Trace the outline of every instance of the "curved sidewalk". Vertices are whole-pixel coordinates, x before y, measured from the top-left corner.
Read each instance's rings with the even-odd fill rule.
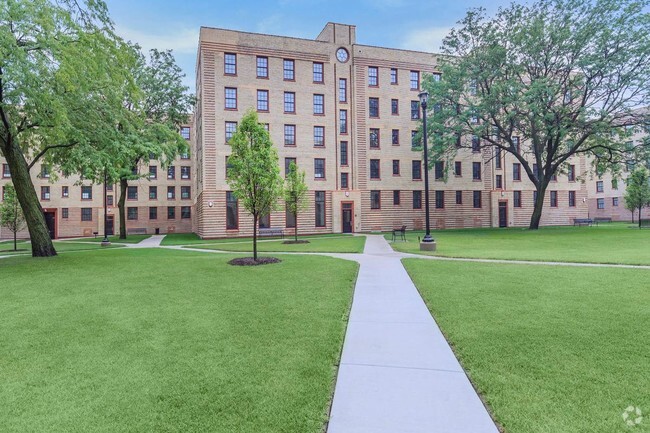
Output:
[[[357,282],[338,375],[327,433],[417,433],[443,432],[466,433],[499,433],[497,428],[468,379],[400,261],[400,254],[395,254],[383,236],[369,235],[367,240],[364,254],[354,257],[361,264]]]

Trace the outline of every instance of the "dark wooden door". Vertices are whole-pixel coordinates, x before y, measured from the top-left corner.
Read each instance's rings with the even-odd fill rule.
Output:
[[[508,217],[507,202],[499,202],[499,226],[500,228],[504,228],[508,227]]]
[[[51,239],[55,239],[56,237],[56,213],[54,212],[44,212],[44,215],[48,231],[51,238]]]
[[[353,233],[353,205],[350,203],[342,203],[342,229],[343,233]]]
[[[109,236],[113,236],[114,234],[114,216],[110,215],[111,216],[107,216],[107,235]]]

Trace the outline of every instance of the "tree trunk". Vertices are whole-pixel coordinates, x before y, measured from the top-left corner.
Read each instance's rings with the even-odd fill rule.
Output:
[[[4,155],[10,170],[13,185],[15,189],[17,198],[20,204],[29,232],[33,257],[49,257],[57,255],[47,227],[42,207],[30,176],[29,169],[26,161],[21,149],[15,141],[11,140],[3,149]]]
[[[14,242],[14,251],[17,251],[17,231],[14,231],[13,235],[14,234],[13,238]]]
[[[545,193],[548,183],[544,181],[543,182],[537,189],[537,199],[534,205],[534,209],[531,218],[529,228],[531,230],[535,230],[539,229],[539,227],[542,215],[545,195]]]
[[[120,195],[118,203],[119,216],[120,222],[120,232],[119,239],[127,239],[126,220],[125,204],[128,186],[128,180],[125,178],[120,178]]]
[[[258,217],[255,213],[254,216],[253,214],[254,218],[253,237],[253,255],[254,261],[257,261],[258,256],[257,253],[257,231]]]
[[[641,221],[642,217],[641,219],[641,213],[642,207],[639,207],[638,224],[639,228],[643,227],[642,226]]]
[[[294,213],[295,217],[295,228],[294,232],[295,240],[296,244],[298,241],[298,213],[297,211]],[[296,210],[298,207],[296,202],[296,204]]]

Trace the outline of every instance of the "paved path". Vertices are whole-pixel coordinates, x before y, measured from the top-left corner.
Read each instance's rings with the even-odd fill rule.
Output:
[[[152,236],[143,240],[136,244],[124,244],[131,248],[156,248],[161,246],[161,242],[165,237],[165,235],[152,235]]]
[[[328,433],[421,433],[441,432],[468,433],[499,432],[450,348],[400,261],[401,254],[395,254],[383,236],[367,236],[364,255],[354,255],[361,265],[357,282],[338,375],[328,429]]]

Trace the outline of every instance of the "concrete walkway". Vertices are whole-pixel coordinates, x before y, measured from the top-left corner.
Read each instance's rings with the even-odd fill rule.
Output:
[[[165,235],[152,235],[152,236],[143,240],[136,244],[124,244],[130,248],[157,248],[161,246],[161,242],[165,237]]]
[[[327,433],[421,433],[442,432],[465,433],[498,433],[497,429],[400,261],[401,254],[395,254],[383,236],[369,235],[364,253],[355,257],[361,265],[357,282],[338,375]]]

